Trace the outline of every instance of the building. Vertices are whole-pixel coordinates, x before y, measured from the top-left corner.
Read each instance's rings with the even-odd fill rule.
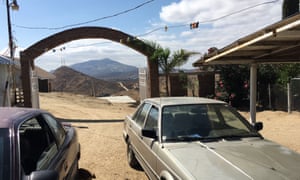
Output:
[[[13,65],[13,60],[12,62],[9,58],[0,55],[0,106],[10,106],[11,101],[10,92],[10,83],[9,83],[11,78],[10,73],[10,66]]]

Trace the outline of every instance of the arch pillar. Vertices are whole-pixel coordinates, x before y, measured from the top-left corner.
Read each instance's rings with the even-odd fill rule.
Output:
[[[21,72],[22,86],[23,90],[24,102],[24,106],[27,107],[32,107],[32,101],[31,99],[32,95],[31,84],[31,71],[33,68],[31,67],[34,67],[33,60],[31,59],[22,52],[20,54]]]

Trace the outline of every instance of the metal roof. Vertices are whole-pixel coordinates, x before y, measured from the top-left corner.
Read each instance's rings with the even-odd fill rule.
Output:
[[[11,60],[7,57],[0,55],[0,64],[14,64],[12,60]]]
[[[266,27],[254,33],[240,39],[225,47],[221,49],[217,49],[210,53],[206,54],[200,59],[193,63],[194,66],[218,64],[241,64],[264,63],[300,63],[300,14],[287,18],[276,23]]]

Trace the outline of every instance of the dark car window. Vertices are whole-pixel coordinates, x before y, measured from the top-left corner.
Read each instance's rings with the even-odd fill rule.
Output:
[[[173,140],[186,140],[204,138],[208,139],[211,138],[234,138],[259,136],[259,134],[253,130],[248,122],[234,109],[229,106],[222,104],[194,104],[190,105],[186,105],[181,105],[167,106],[163,108],[162,115],[162,138],[164,141]]]
[[[140,107],[136,113],[133,118],[134,122],[135,120],[137,124],[142,127],[144,123],[145,119],[146,116],[149,109],[151,105],[147,103],[144,103],[144,104],[140,106]]]
[[[44,117],[50,128],[54,134],[54,135],[57,140],[58,146],[61,146],[63,143],[65,138],[65,134],[66,134],[65,130],[61,124],[55,119],[51,116],[47,114],[43,114]]]
[[[53,135],[52,135],[50,130],[46,123],[40,115],[39,117],[33,118],[26,121],[19,127],[20,149],[21,164],[26,175],[30,174],[32,171],[46,169],[53,157],[57,152],[57,146]]]
[[[156,129],[158,125],[158,108],[157,108],[153,106],[152,108],[151,108],[146,121],[145,126],[144,128],[147,129]]]
[[[9,131],[7,128],[0,128],[0,179],[2,180],[6,179],[10,179],[10,151],[11,153],[10,148]]]

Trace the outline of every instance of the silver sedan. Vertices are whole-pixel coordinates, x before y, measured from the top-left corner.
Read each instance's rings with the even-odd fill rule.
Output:
[[[280,145],[265,139],[257,132],[263,128],[262,122],[252,125],[246,120],[233,108],[224,102],[204,98],[182,97],[167,97],[165,98],[157,98],[147,99],[140,105],[132,116],[127,116],[124,122],[123,136],[127,145],[127,153],[129,165],[134,168],[142,168],[150,179],[161,179],[165,180],[186,179],[259,179],[263,180],[268,179],[300,179],[300,154]]]

